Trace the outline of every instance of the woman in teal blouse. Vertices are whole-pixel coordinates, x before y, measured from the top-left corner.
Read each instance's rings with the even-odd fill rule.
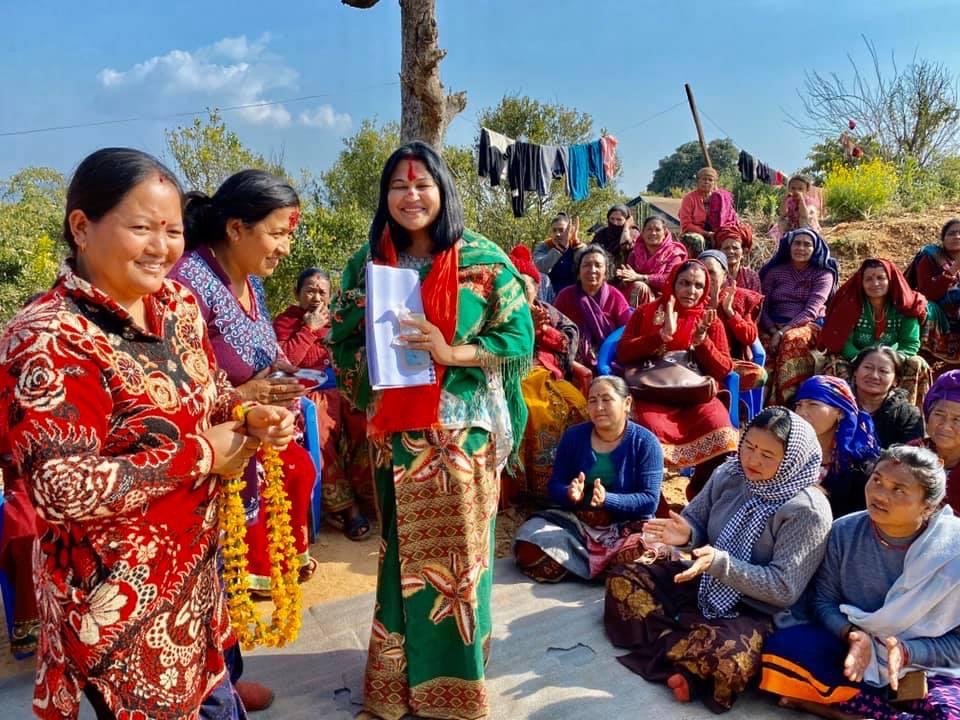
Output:
[[[859,270],[842,285],[829,305],[818,345],[827,355],[823,373],[850,380],[850,363],[864,349],[878,345],[888,346],[896,350],[903,360],[903,379],[901,385],[913,405],[919,403],[930,383],[930,368],[919,354],[922,323],[926,321],[927,302],[924,296],[910,288],[902,272],[888,260],[871,258],[864,261]]]

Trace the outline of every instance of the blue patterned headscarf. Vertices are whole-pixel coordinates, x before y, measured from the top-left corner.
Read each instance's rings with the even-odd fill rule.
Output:
[[[881,449],[877,438],[873,420],[869,413],[859,409],[854,395],[848,383],[836,377],[816,375],[805,381],[799,388],[795,396],[795,401],[812,400],[820,402],[840,410],[842,414],[836,431],[834,445],[840,470],[878,457]]]
[[[821,448],[814,430],[807,422],[794,412],[781,408],[790,414],[791,424],[784,456],[773,478],[765,482],[751,482],[745,477],[739,454],[726,462],[725,468],[749,488],[751,496],[728,521],[713,544],[716,549],[725,551],[733,558],[750,563],[753,548],[767,524],[781,506],[805,488],[818,483],[822,457]],[[741,592],[705,573],[701,578],[698,594],[698,602],[701,613],[707,618],[736,618],[734,609],[741,597]],[[749,425],[741,437],[740,446],[749,429]]]
[[[833,292],[837,288],[839,281],[839,267],[837,261],[831,255],[829,247],[820,234],[810,227],[804,227],[789,232],[782,236],[776,254],[765,264],[761,268],[758,273],[761,280],[774,267],[791,262],[790,246],[795,238],[801,235],[806,235],[812,239],[814,246],[813,253],[809,263],[811,267],[829,271],[833,277]]]

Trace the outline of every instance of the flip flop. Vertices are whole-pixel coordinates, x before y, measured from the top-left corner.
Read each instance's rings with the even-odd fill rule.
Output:
[[[367,519],[362,515],[357,515],[349,520],[346,528],[344,532],[347,538],[353,541],[360,541],[367,537],[370,531],[370,525]]]
[[[315,557],[310,557],[307,564],[300,568],[299,573],[298,582],[303,583],[310,579],[315,573],[319,566],[319,562]]]

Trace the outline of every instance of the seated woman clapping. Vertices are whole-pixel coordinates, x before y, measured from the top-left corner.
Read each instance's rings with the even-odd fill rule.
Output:
[[[775,615],[796,603],[821,563],[831,522],[829,505],[816,485],[820,464],[820,448],[811,426],[786,408],[771,407],[757,415],[743,436],[738,454],[717,469],[702,492],[678,515],[672,512],[669,519],[654,519],[644,525],[644,540],[693,550],[693,563],[669,560],[611,566],[606,586],[604,625],[613,645],[631,650],[620,662],[649,681],[667,683],[678,700],[687,701],[696,693],[716,712],[726,711],[759,671],[762,642],[773,631]]]
[[[782,703],[828,718],[871,718],[876,720],[947,719],[959,717],[960,681],[960,522],[949,507],[941,507],[946,476],[938,458],[929,450],[902,446],[889,447],[880,457],[865,489],[867,510],[836,520],[830,534],[825,558],[816,578],[813,604],[814,622],[777,631],[764,646],[761,688],[785,698]]]
[[[851,389],[845,381],[830,376],[814,376],[803,383],[796,394],[796,412],[815,429],[822,452],[822,466],[820,474],[820,486],[827,495],[835,518],[864,509],[863,487],[869,472],[870,463],[881,453],[872,419],[868,413],[860,410]]]
[[[929,385],[930,370],[925,360],[917,354],[920,348],[921,326],[927,318],[927,301],[923,295],[911,289],[901,271],[888,260],[872,258],[863,262],[858,271],[841,286],[829,304],[823,327],[818,339],[818,347],[828,354],[823,372],[850,380],[850,363],[860,351],[875,345],[885,345],[897,351],[903,358],[901,387],[907,392],[910,402],[919,405]]]
[[[709,309],[710,283],[705,266],[697,260],[689,260],[675,268],[660,299],[640,307],[629,321],[617,349],[617,360],[622,366],[639,365],[660,360],[669,352],[690,350],[701,372],[722,384],[733,367],[725,331],[714,310]],[[727,410],[717,397],[692,405],[670,405],[649,400],[639,394],[633,406],[633,420],[652,431],[662,445],[666,464],[674,468],[698,467],[692,484],[701,487],[712,470],[725,455],[736,450],[739,435],[732,426]]]
[[[822,237],[811,228],[802,228],[783,235],[776,255],[759,271],[765,303],[759,322],[763,342],[768,351],[767,362],[770,401],[775,404],[785,404],[790,401],[798,386],[814,373],[814,359],[811,353],[815,346],[827,302],[837,286],[839,271],[838,265]]]
[[[727,285],[729,262],[727,255],[719,250],[706,250],[696,258],[705,264],[710,278],[711,290],[709,302],[710,307],[715,310],[725,330],[734,362],[734,369],[741,378],[740,390],[747,390],[763,383],[766,377],[765,369],[753,362],[752,344],[760,337],[757,322],[763,303],[763,296],[759,293],[735,285]]]
[[[525,574],[539,582],[557,582],[571,574],[584,579],[596,578],[615,559],[628,559],[642,552],[640,522],[654,516],[660,502],[660,490],[663,473],[663,455],[656,438],[648,431],[629,420],[631,400],[626,384],[619,377],[601,376],[592,381],[587,406],[591,421],[570,427],[561,439],[548,489],[553,508],[538,512],[519,528],[514,548],[518,565]]]

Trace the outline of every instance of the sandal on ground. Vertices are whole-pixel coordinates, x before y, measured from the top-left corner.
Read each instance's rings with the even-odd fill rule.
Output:
[[[370,534],[370,525],[368,520],[361,514],[350,519],[344,532],[347,538],[353,541],[359,541],[364,539]]]
[[[319,566],[319,562],[316,558],[310,557],[305,565],[300,568],[299,573],[298,582],[303,583],[310,579],[315,573]]]

